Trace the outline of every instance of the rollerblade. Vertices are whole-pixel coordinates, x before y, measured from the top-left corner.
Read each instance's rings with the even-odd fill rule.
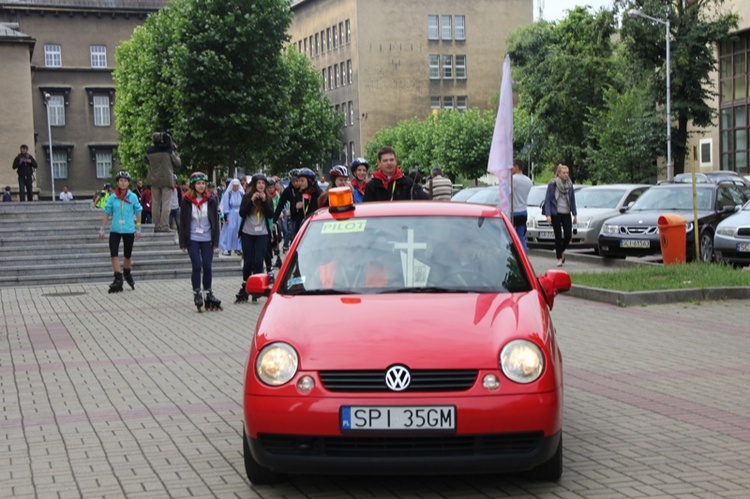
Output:
[[[114,280],[109,286],[108,293],[117,293],[123,291],[123,274],[120,272],[114,272]]]
[[[243,284],[243,285],[239,291],[235,296],[236,300],[235,299],[235,303],[246,303],[248,300],[249,296]]]
[[[205,306],[206,310],[215,311],[221,311],[224,309],[221,305],[221,301],[215,297],[211,289],[207,289],[205,296]]]
[[[124,278],[128,285],[134,290],[135,288],[135,282],[131,274],[131,269],[125,269],[123,270],[124,274]]]
[[[273,285],[275,282],[275,277],[273,272],[272,269],[267,270],[268,280],[269,285]]]
[[[200,288],[195,290],[194,291],[194,301],[195,305],[197,308],[198,313],[202,313],[203,311],[203,307],[204,303]]]

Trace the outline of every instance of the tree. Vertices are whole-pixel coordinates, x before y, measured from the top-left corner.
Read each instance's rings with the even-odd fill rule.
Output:
[[[267,151],[264,158],[273,173],[283,173],[292,168],[301,167],[323,162],[332,157],[337,156],[342,146],[336,137],[340,135],[344,122],[344,117],[332,110],[330,101],[321,91],[320,75],[309,59],[292,47],[284,53],[282,61],[286,74],[282,85],[285,90],[283,119],[274,125],[280,130],[280,143]]]
[[[124,164],[136,170],[145,167],[144,152],[153,131],[172,127],[185,164],[208,170],[217,164],[257,164],[269,148],[284,141],[277,125],[284,119],[286,71],[280,57],[292,17],[286,0],[185,0],[170,3],[156,14],[152,15],[133,37],[118,48],[115,77],[118,87],[118,97],[116,106],[118,130],[121,134],[119,157]]]
[[[686,2],[682,0],[617,0],[614,4],[625,12],[634,7],[650,16],[669,20],[671,25],[670,39],[671,51],[671,120],[676,121],[677,129],[672,138],[674,174],[683,173],[688,135],[688,121],[698,128],[712,125],[717,111],[710,104],[716,94],[711,77],[717,68],[715,45],[730,38],[730,33],[738,27],[738,17],[736,13],[725,13],[720,9],[725,0],[692,0]],[[664,105],[666,101],[666,56],[665,31],[662,25],[639,18],[634,19],[624,18],[621,33],[626,45],[635,58],[646,67],[657,69],[654,73],[654,85],[657,103]]]
[[[606,9],[592,15],[586,8],[576,7],[559,23],[538,22],[515,31],[508,39],[508,49],[514,66],[514,76],[520,96],[519,104],[529,116],[529,122],[533,121],[533,132],[539,152],[544,155],[536,161],[550,162],[560,160],[572,167],[575,178],[579,182],[589,177],[586,170],[589,133],[592,111],[603,108],[605,89],[613,80],[609,70],[612,61],[613,45],[611,38],[616,29],[614,14]]]

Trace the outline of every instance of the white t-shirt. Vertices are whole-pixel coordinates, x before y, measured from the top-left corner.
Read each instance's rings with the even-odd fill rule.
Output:
[[[71,201],[73,200],[73,196],[71,192],[69,191],[67,192],[61,192],[59,196],[59,199],[62,201]]]

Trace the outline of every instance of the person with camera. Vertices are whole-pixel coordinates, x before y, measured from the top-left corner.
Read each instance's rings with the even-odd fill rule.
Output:
[[[152,213],[154,224],[154,232],[172,232],[169,227],[170,203],[174,186],[174,169],[181,167],[181,161],[177,151],[177,146],[169,132],[155,132],[152,136],[153,145],[146,150],[149,163],[149,168],[146,181],[151,187],[152,203]]]
[[[12,168],[17,171],[19,186],[19,201],[23,202],[26,194],[28,202],[33,201],[33,187],[34,173],[38,165],[36,160],[28,152],[28,146],[24,144],[20,146],[20,152],[13,161]]]
[[[268,220],[273,218],[274,213],[272,201],[266,192],[267,180],[266,175],[258,173],[253,175],[241,202],[239,213],[240,217],[239,234],[241,242],[243,258],[243,280],[241,289],[236,295],[236,303],[248,302],[248,295],[245,289],[245,283],[250,275],[263,272],[264,258],[269,240],[269,229]],[[257,302],[258,296],[252,296],[252,302]]]

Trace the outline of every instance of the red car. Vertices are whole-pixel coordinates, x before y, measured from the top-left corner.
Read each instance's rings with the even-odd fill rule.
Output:
[[[570,289],[570,276],[563,271],[551,271],[537,279],[509,221],[494,207],[462,203],[412,202],[351,204],[344,192],[331,194],[332,208],[317,211],[302,227],[273,286],[266,275],[252,275],[245,286],[250,293],[269,296],[258,321],[248,357],[244,387],[244,457],[247,476],[253,484],[275,483],[289,474],[434,474],[527,472],[536,479],[558,480],[562,472],[562,360],[549,312],[557,292]]]

